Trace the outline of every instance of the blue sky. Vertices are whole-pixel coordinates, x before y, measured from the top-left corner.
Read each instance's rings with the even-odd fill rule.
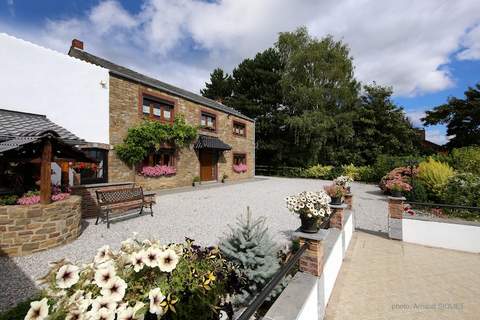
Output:
[[[202,88],[212,69],[218,66],[230,71],[245,58],[271,46],[281,31],[290,31],[305,24],[313,36],[322,37],[329,34],[349,44],[354,60],[357,78],[366,84],[375,81],[379,84],[392,86],[395,93],[395,101],[403,107],[416,125],[424,111],[445,102],[448,96],[462,97],[466,88],[480,82],[480,0],[404,0],[400,1],[388,0],[339,1],[335,0],[225,0],[211,1],[189,0],[154,0],[132,1],[98,0],[45,0],[39,1],[17,0],[0,0],[0,31],[66,53],[72,38],[79,38],[85,42],[86,50],[176,85],[197,92]],[[438,143],[446,142],[444,126],[427,127],[427,138]]]

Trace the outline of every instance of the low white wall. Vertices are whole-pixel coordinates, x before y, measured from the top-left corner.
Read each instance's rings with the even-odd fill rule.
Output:
[[[404,218],[402,221],[402,241],[435,247],[465,251],[469,252],[480,253],[480,225],[468,224],[450,223],[441,221],[432,221],[420,219]]]
[[[109,143],[109,74],[108,70],[63,54],[5,34],[0,32],[0,108],[10,110],[41,114],[47,116],[50,120],[74,133],[79,137],[91,142]],[[65,42],[65,49],[68,50],[69,44]]]
[[[354,231],[353,216],[349,211],[345,218],[343,230],[333,229],[329,229],[329,233],[324,243],[325,258],[322,276],[318,278],[312,275],[301,272],[297,273],[264,317],[265,320],[316,320],[323,319],[327,305],[334,287],[336,279],[338,275],[347,249],[349,245]]]

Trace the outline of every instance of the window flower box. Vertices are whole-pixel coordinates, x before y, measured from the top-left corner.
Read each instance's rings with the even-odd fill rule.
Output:
[[[145,166],[141,168],[140,174],[146,177],[156,177],[167,176],[171,176],[176,174],[176,168],[171,166],[163,165],[157,165],[153,166]]]
[[[234,172],[239,173],[243,173],[247,171],[247,165],[243,164],[239,164],[237,165],[233,165],[233,168]]]

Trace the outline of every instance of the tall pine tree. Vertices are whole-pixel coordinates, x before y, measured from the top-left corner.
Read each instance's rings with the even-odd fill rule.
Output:
[[[231,96],[233,87],[233,81],[231,76],[227,74],[220,68],[216,68],[210,75],[210,83],[205,83],[206,88],[201,90],[200,92],[203,96],[223,103],[227,99]]]

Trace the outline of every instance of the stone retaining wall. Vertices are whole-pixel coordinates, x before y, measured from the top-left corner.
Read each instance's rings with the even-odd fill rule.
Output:
[[[4,206],[0,206],[0,255],[18,256],[31,254],[31,253],[44,250],[70,242],[77,238],[80,232],[81,220],[81,197],[72,195],[64,200],[45,205],[38,204],[26,206],[22,205]]]

